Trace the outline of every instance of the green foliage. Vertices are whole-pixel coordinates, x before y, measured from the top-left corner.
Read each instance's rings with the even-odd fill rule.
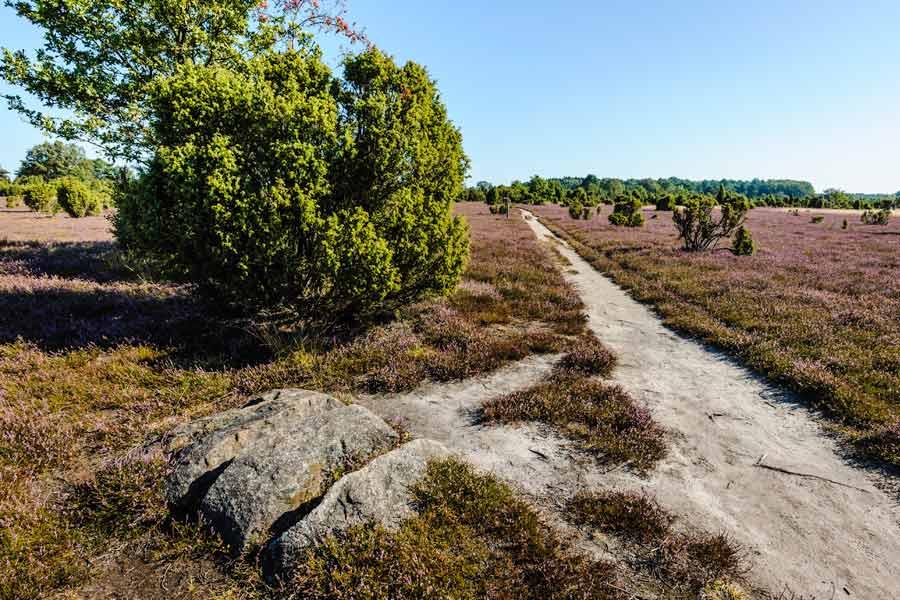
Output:
[[[340,538],[330,537],[319,547],[307,551],[304,562],[285,586],[290,599],[352,600],[450,598],[461,600],[515,598],[528,599],[585,598],[612,600],[622,595],[609,585],[615,578],[615,568],[609,563],[592,560],[579,553],[543,523],[533,509],[517,498],[510,488],[489,475],[480,474],[466,464],[453,460],[430,462],[426,476],[412,491],[417,515],[403,523],[396,531],[365,525],[352,528]]]
[[[721,239],[732,236],[737,229],[743,225],[749,208],[749,202],[746,197],[729,192],[721,187],[717,199],[704,195],[694,195],[687,198],[682,207],[673,212],[673,219],[684,249],[690,251],[699,251],[713,248]],[[718,202],[719,208],[718,218],[714,217],[714,211]]]
[[[656,204],[656,211],[673,211],[676,207],[676,200],[674,195],[670,194],[662,194],[657,197]]]
[[[11,108],[21,113],[35,126],[66,139],[88,139],[101,145],[111,153],[133,159],[143,157],[148,145],[147,90],[155,76],[172,74],[178,66],[191,62],[202,64],[227,64],[238,57],[237,44],[251,35],[251,11],[258,3],[254,0],[236,0],[132,3],[104,0],[86,3],[80,0],[60,0],[48,3],[35,0],[24,0],[15,4],[17,14],[45,32],[43,49],[33,58],[23,51],[2,50],[0,57],[0,77],[35,96],[48,106],[69,111],[70,116],[58,117],[39,109],[29,108],[20,96],[8,96]]]
[[[609,221],[613,224],[618,226],[637,227],[642,227],[645,221],[642,211],[643,201],[636,195],[630,194],[626,194],[616,200],[613,211],[609,217]]]
[[[55,214],[61,210],[57,200],[57,185],[53,182],[46,182],[38,177],[33,178],[27,178],[23,188],[23,201],[32,211]]]
[[[245,62],[239,69],[187,65],[153,87],[154,134],[160,145],[148,171],[119,201],[115,232],[126,251],[154,256],[166,270],[206,286],[252,309],[287,306],[304,316],[333,319],[364,315],[453,289],[469,255],[466,224],[451,214],[451,202],[458,196],[467,165],[459,132],[449,121],[434,84],[422,67],[409,63],[401,67],[376,49],[345,60],[345,80],[336,82],[315,46],[307,42],[295,50],[261,55]]]
[[[57,189],[57,201],[61,209],[74,218],[100,214],[104,206],[104,198],[102,193],[75,177],[65,177],[54,181]]]
[[[735,234],[733,241],[733,254],[740,256],[748,256],[753,255],[756,251],[756,244],[751,235],[744,225],[741,225]]]
[[[580,203],[576,201],[569,204],[568,209],[569,214],[572,219],[579,219],[582,217],[584,206]]]
[[[92,171],[92,161],[88,160],[83,150],[77,145],[57,141],[41,143],[29,149],[18,170],[17,177],[40,177],[47,181],[69,176],[83,176]]]
[[[889,222],[891,217],[892,211],[888,209],[880,209],[878,210],[867,210],[862,213],[861,218],[861,222],[866,225],[887,225]]]

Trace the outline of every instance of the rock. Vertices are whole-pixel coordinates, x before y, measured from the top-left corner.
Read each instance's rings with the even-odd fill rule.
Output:
[[[242,453],[227,465],[209,489],[200,505],[201,514],[233,549],[241,550],[250,542],[264,537],[270,533],[277,522],[289,525],[293,518],[292,512],[322,495],[338,473],[353,465],[368,462],[372,457],[387,451],[396,444],[399,435],[380,418],[364,407],[352,405],[328,411],[305,419],[295,425],[259,438],[244,448]]]
[[[293,389],[271,391],[253,400],[244,407],[227,411],[195,421],[177,429],[168,437],[167,448],[171,451],[178,451],[173,472],[166,484],[166,495],[169,502],[180,509],[187,509],[198,502],[225,466],[258,440],[287,433],[298,427],[306,419],[345,406],[339,401],[322,393]]]
[[[328,536],[342,533],[354,525],[370,522],[392,529],[397,527],[406,519],[414,515],[410,490],[425,474],[428,460],[447,457],[450,453],[441,443],[419,438],[377,458],[361,469],[345,476],[335,483],[315,509],[307,516],[270,543],[267,549],[266,570],[268,575],[288,575],[307,548],[320,543]]]

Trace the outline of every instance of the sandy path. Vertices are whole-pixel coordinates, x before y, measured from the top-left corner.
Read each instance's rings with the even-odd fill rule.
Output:
[[[713,531],[725,529],[752,552],[755,566],[751,579],[776,593],[786,585],[795,592],[820,598],[900,599],[900,510],[890,497],[873,486],[871,475],[846,465],[837,455],[834,441],[824,436],[811,414],[782,391],[763,382],[727,358],[668,331],[648,308],[641,304],[593,268],[565,244],[557,241],[560,252],[572,265],[565,276],[579,289],[590,318],[589,327],[621,358],[613,378],[638,399],[652,408],[657,420],[674,432],[669,455],[647,480],[619,470],[601,478],[587,472],[587,478],[601,485],[652,491],[662,505],[681,516],[683,521]],[[755,466],[762,456],[765,465],[821,476],[852,487],[777,472]],[[556,240],[547,228],[526,213],[526,219],[539,238]]]

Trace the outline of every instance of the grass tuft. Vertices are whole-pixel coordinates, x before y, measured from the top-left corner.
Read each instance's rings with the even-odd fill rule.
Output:
[[[660,507],[655,500],[644,494],[616,491],[604,491],[596,493],[579,493],[568,503],[568,511],[579,525],[587,525],[597,530],[627,538],[638,543],[649,544],[666,537],[669,532],[673,518]]]
[[[579,441],[583,447],[597,454],[604,462],[623,463],[640,472],[649,470],[666,454],[665,431],[654,421],[648,409],[639,405],[620,387],[575,374],[561,373],[547,381],[524,391],[517,392],[486,402],[483,407],[483,417],[487,422],[508,423],[535,421],[551,424],[565,434]]]
[[[559,368],[568,371],[592,375],[609,376],[616,365],[616,356],[593,335],[582,335],[572,344],[568,348],[568,352],[559,363]]]

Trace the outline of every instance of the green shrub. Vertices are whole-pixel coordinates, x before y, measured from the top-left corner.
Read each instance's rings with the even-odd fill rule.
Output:
[[[823,222],[824,218],[824,216],[820,215],[816,215],[811,218],[811,223],[816,224]]]
[[[883,209],[878,210],[867,210],[862,213],[861,218],[862,223],[868,225],[886,225],[889,223],[891,215],[891,210]]]
[[[23,201],[32,211],[56,214],[61,209],[57,201],[57,185],[53,182],[46,182],[40,179],[33,179],[26,184],[23,189]]]
[[[584,209],[583,205],[579,202],[576,201],[569,204],[568,209],[569,214],[572,219],[577,219],[581,218]]]
[[[733,254],[741,256],[748,256],[753,255],[756,251],[756,244],[751,235],[745,226],[741,225],[735,234],[733,241]]]
[[[842,228],[843,230],[847,230],[848,228],[848,220],[845,218],[842,223]]]
[[[165,271],[199,283],[251,310],[274,307],[290,307],[298,317],[332,321],[363,316],[454,288],[469,255],[466,223],[451,214],[451,201],[459,195],[467,163],[459,132],[449,120],[433,81],[422,66],[411,63],[399,68],[391,58],[374,49],[344,60],[345,80],[335,80],[317,48],[304,44],[297,50],[260,55],[233,69],[187,65],[152,88],[155,135],[159,145],[147,172],[119,201],[114,231],[126,252],[154,256]]]
[[[673,219],[684,249],[690,251],[705,250],[715,246],[719,240],[733,235],[743,224],[749,209],[749,202],[746,197],[720,189],[717,201],[706,195],[694,195],[684,201],[684,205],[673,212]],[[720,208],[718,219],[713,215],[717,202]]]
[[[584,220],[590,220],[592,211],[590,206],[584,206],[582,209],[581,218]]]
[[[61,209],[65,211],[69,216],[76,218],[100,214],[102,207],[102,199],[100,194],[82,181],[73,177],[64,177],[55,181],[57,188],[57,201]]]
[[[663,194],[658,196],[656,202],[656,211],[673,211],[676,206],[676,201],[674,196],[670,194]]]
[[[613,212],[609,217],[609,221],[613,224],[618,226],[639,227],[643,225],[645,221],[642,211],[643,202],[635,196],[630,196],[616,201]]]

